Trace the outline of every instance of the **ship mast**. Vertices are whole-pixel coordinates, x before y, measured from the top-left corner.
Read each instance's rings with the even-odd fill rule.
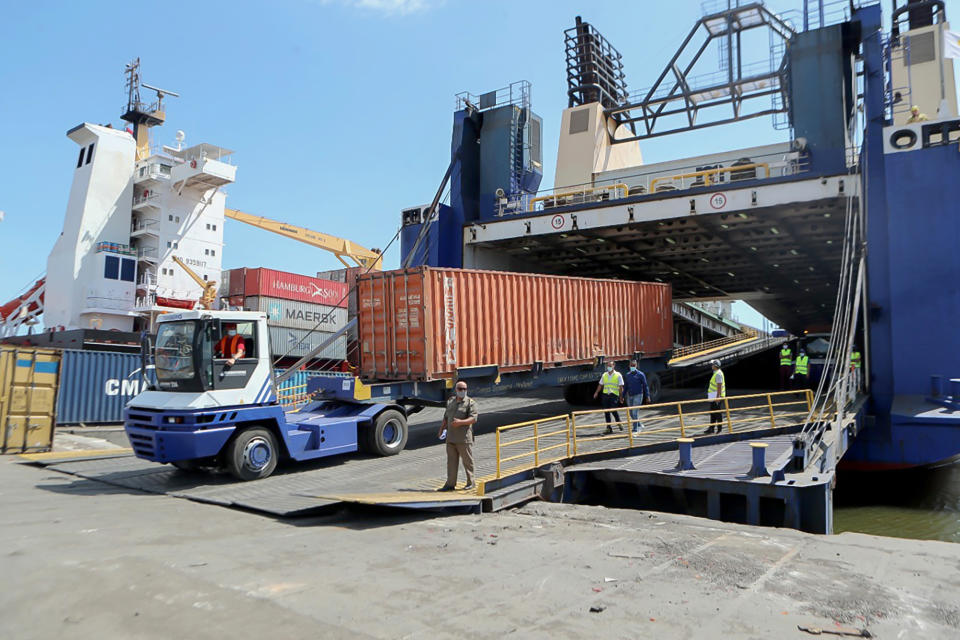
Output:
[[[162,100],[166,96],[180,97],[177,93],[142,83],[140,75],[140,61],[139,57],[125,67],[128,101],[125,113],[120,117],[133,125],[133,133],[137,146],[136,160],[141,160],[149,156],[149,128],[163,124],[165,120],[165,113]],[[156,101],[152,103],[141,102],[140,91],[141,86],[145,88],[156,92]]]

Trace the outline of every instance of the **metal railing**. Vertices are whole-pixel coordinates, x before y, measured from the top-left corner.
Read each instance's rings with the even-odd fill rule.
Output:
[[[629,187],[624,183],[594,187],[584,187],[559,193],[531,198],[527,206],[528,211],[536,211],[538,205],[543,209],[582,203],[600,201],[620,199],[629,196]]]
[[[715,425],[722,433],[738,433],[802,425],[811,411],[813,400],[813,391],[805,390],[751,394],[721,398],[717,407],[714,400],[702,399],[628,407],[577,411],[567,414],[501,426],[496,431],[496,472],[482,481],[495,479],[587,453],[604,453],[671,441],[681,437],[697,438],[706,435],[702,430]],[[606,413],[616,414],[607,422]],[[512,439],[505,440],[506,434],[511,434]]]
[[[741,333],[697,344],[685,346],[675,349],[672,355],[671,361],[687,357],[693,354],[707,352],[731,345],[740,342],[757,338],[759,333],[755,330],[748,330]]]
[[[500,478],[504,474],[537,467],[541,465],[571,457],[570,415],[561,415],[498,427],[496,434],[496,478]],[[531,435],[506,441],[503,434],[520,430]],[[523,445],[521,453],[512,453],[518,445]],[[510,455],[504,456],[504,451],[510,447]],[[509,468],[505,467],[505,463],[515,463]]]
[[[307,384],[301,384],[279,388],[277,392],[279,403],[285,407],[295,407],[305,403],[310,399],[306,392]]]
[[[499,217],[521,214],[563,206],[599,201],[609,201],[667,191],[678,191],[705,186],[730,185],[747,180],[776,178],[802,174],[809,170],[809,155],[804,151],[785,149],[781,152],[736,157],[736,152],[702,159],[699,164],[664,168],[638,166],[638,172],[589,183],[544,189],[532,194],[515,194],[494,203],[494,213]]]
[[[765,173],[764,178],[770,178],[770,167],[768,163],[751,163],[740,165],[733,165],[726,167],[719,166],[703,170],[656,178],[650,182],[650,191],[655,193],[664,190],[683,190],[697,186],[708,186],[723,182],[723,174],[729,174],[729,183],[737,180],[754,179],[759,179],[758,169],[763,169]],[[740,175],[742,171],[751,175]]]

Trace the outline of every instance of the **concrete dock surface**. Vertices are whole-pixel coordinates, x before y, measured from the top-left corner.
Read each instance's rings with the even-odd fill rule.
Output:
[[[5,586],[0,592],[0,638],[313,638],[806,638],[797,626],[866,628],[878,638],[956,638],[960,622],[960,545],[849,534],[827,537],[638,511],[540,503],[497,514],[438,517],[425,513],[344,508],[322,516],[285,520],[158,495],[150,495],[3,459],[0,463],[0,564]]]

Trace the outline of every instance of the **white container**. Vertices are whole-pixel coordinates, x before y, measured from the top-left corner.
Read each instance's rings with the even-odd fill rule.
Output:
[[[329,338],[334,332],[309,331],[300,329],[277,327],[273,326],[269,329],[272,352],[274,358],[289,357],[299,358],[305,355]],[[332,343],[321,352],[314,357],[318,359],[337,360],[346,360],[346,336],[341,335]]]
[[[258,296],[245,298],[243,305],[244,310],[257,311],[266,313],[268,317],[268,325],[288,328],[308,330],[316,329],[325,332],[335,332],[343,328],[347,321],[347,309],[297,301]]]

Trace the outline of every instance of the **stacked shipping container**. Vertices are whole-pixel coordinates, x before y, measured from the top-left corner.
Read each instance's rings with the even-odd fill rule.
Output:
[[[267,314],[274,357],[299,358],[318,346],[347,323],[348,290],[347,283],[262,268],[231,269],[224,278],[230,305],[252,311],[259,311]],[[346,360],[347,337],[341,336],[316,357],[331,360]]]

